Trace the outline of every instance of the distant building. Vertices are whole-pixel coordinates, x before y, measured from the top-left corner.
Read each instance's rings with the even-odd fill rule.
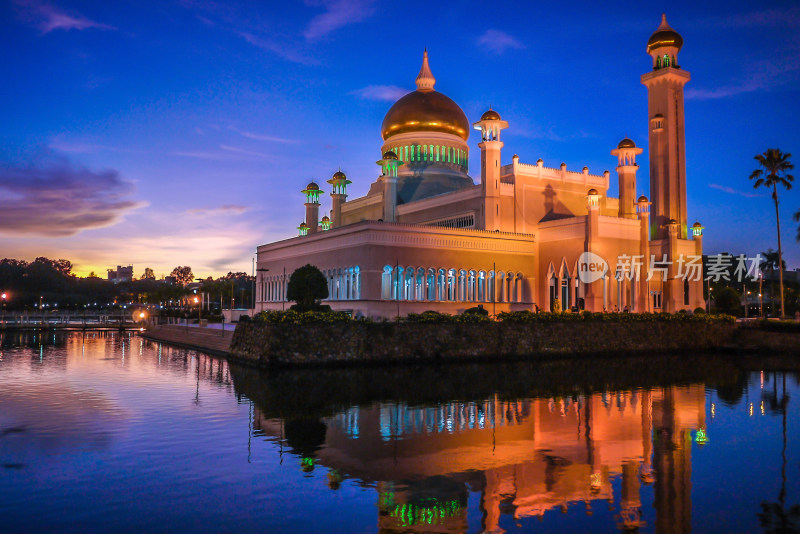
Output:
[[[170,276],[172,275],[164,277],[163,281],[167,284],[171,285],[175,285],[177,282],[177,280],[175,276]]]
[[[123,267],[118,265],[115,270],[113,269],[108,269],[108,280],[116,284],[123,282],[129,282],[133,280],[133,266],[131,265]]]

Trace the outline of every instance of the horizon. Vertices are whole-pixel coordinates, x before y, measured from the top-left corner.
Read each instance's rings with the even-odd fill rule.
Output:
[[[487,25],[476,1],[454,7],[413,2],[403,8],[406,14],[427,13],[410,26],[392,5],[373,1],[320,1],[264,7],[247,1],[221,5],[189,0],[175,4],[143,3],[132,6],[18,0],[1,8],[4,50],[0,64],[9,75],[6,99],[9,108],[0,122],[0,189],[5,207],[0,213],[0,243],[5,257],[30,261],[39,256],[71,260],[79,277],[133,264],[136,278],[149,266],[159,278],[179,265],[190,265],[197,277],[249,271],[257,245],[294,236],[303,216],[302,188],[311,179],[323,185],[339,167],[349,175],[351,199],[363,195],[379,174],[380,123],[393,102],[412,89],[426,47],[438,90],[454,99],[473,123],[490,105],[508,121],[502,165],[518,153],[523,164],[543,158],[545,166],[580,170],[585,164],[593,175],[611,170],[609,197],[617,194],[615,158],[608,153],[626,136],[646,151],[640,158],[636,193],[650,195],[647,150],[647,91],[638,78],[651,69],[644,45],[661,20],[661,10],[633,3],[610,14],[600,6],[495,6],[498,15]],[[754,254],[777,248],[774,207],[767,190],[754,190],[748,177],[757,165],[753,156],[775,146],[800,158],[796,125],[800,120],[799,7],[790,2],[773,2],[753,10],[746,2],[701,5],[680,2],[666,13],[670,25],[685,38],[680,63],[693,76],[686,88],[687,197],[689,220],[703,223],[705,253]],[[800,192],[779,191],[784,259],[789,270],[800,268],[800,249],[791,215],[800,208]],[[470,175],[479,182],[478,132],[470,135]],[[331,207],[323,196],[323,213]]]

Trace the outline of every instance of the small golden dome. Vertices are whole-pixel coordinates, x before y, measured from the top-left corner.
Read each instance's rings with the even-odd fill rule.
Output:
[[[308,191],[315,190],[319,190],[319,185],[312,181],[306,186],[306,190]]]
[[[347,178],[345,174],[341,171],[338,171],[334,173],[332,177],[333,180],[345,179]]]
[[[388,150],[383,154],[382,159],[387,160],[398,160],[398,158],[394,151]]]
[[[301,222],[298,228],[299,229],[303,229],[308,228],[308,226],[305,222]]]
[[[647,51],[649,54],[652,50],[664,47],[673,47],[679,49],[683,46],[683,38],[674,30],[669,26],[666,20],[666,15],[662,13],[662,20],[661,24],[653,35],[649,38],[647,45]]]
[[[635,143],[630,139],[626,137],[627,138],[625,138],[619,142],[618,147],[619,149],[626,148],[636,148]]]
[[[490,109],[484,113],[481,117],[481,120],[501,120],[501,118],[499,114],[495,111],[491,109]]]
[[[599,194],[597,190],[593,188],[591,188],[588,192],[587,194],[590,195],[597,195]]]
[[[330,222],[330,218],[327,215],[322,217],[321,222],[325,223]]]
[[[692,226],[692,228],[703,228],[702,226],[699,222],[695,222]]]
[[[648,198],[644,195],[642,195],[638,198],[638,202],[640,203],[644,203],[648,202]]]

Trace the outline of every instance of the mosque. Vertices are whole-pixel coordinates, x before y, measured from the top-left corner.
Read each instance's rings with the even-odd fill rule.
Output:
[[[702,280],[685,278],[687,258],[702,257],[702,225],[687,220],[683,88],[691,76],[678,65],[678,54],[684,39],[663,18],[646,45],[653,69],[640,77],[648,92],[650,198],[637,195],[637,156],[644,150],[625,137],[610,153],[617,158],[618,199],[607,196],[611,173],[591,174],[586,166],[580,171],[545,166],[541,159],[530,165],[514,154],[510,164],[501,164],[501,132],[510,126],[497,110],[489,109],[472,125],[458,104],[436,89],[426,50],[416,82],[417,89],[394,102],[382,122],[381,173],[363,197],[348,199],[347,189],[352,181],[339,170],[330,179],[331,211],[320,219],[321,185],[311,181],[305,189],[305,220],[298,226],[299,236],[259,246],[256,311],[286,308],[286,286],[292,271],[308,263],[317,266],[328,278],[329,296],[325,303],[358,316],[391,317],[432,310],[455,314],[479,305],[494,313],[519,310],[570,310],[652,312],[671,312],[705,306]],[[480,182],[476,185],[468,173],[470,127],[480,131]]]

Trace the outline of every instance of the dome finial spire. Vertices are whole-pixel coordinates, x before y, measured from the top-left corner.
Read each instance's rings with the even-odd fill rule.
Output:
[[[666,15],[665,13],[662,13],[662,18],[661,23],[657,31],[660,30],[667,30],[671,29],[671,28],[667,22]]]
[[[434,85],[436,81],[429,67],[427,49],[425,48],[423,56],[423,60],[421,68],[416,80],[417,90],[420,91],[434,91]]]

